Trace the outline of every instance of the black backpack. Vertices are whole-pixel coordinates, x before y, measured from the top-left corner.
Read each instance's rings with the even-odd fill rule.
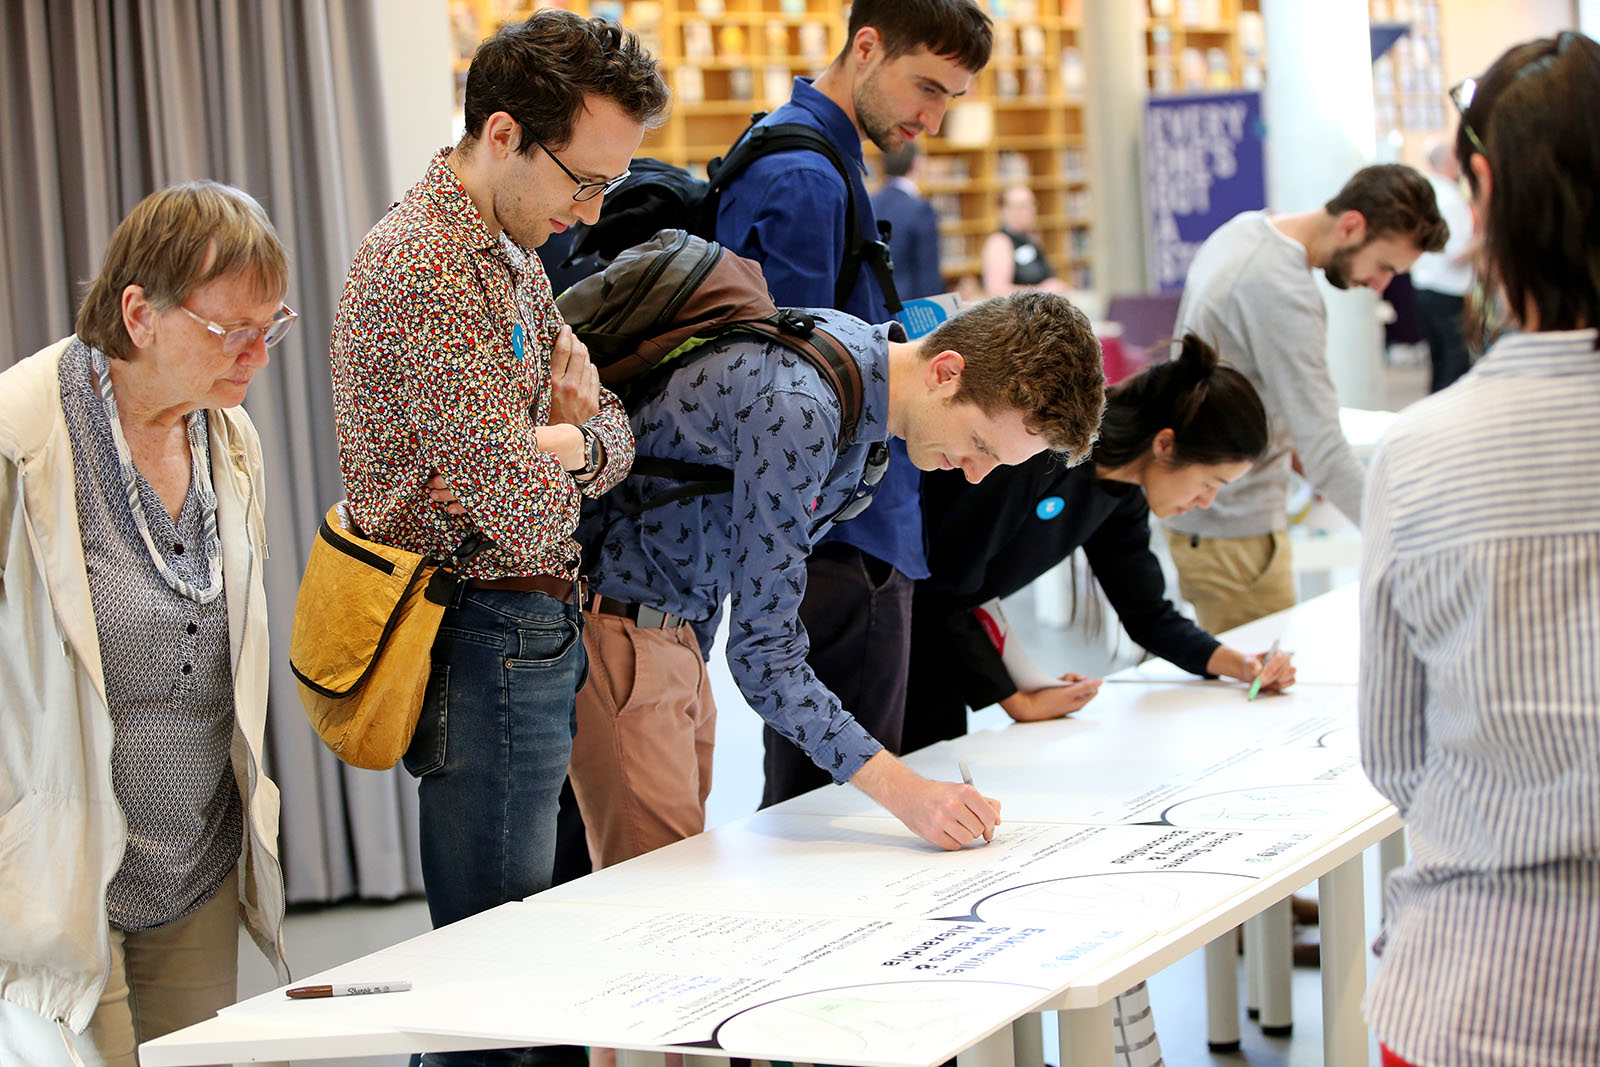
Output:
[[[803,310],[776,308],[758,265],[714,242],[681,230],[668,229],[639,245],[619,251],[605,269],[573,285],[556,300],[561,312],[588,349],[603,384],[627,397],[627,384],[675,359],[692,358],[692,351],[706,341],[733,332],[750,333],[775,341],[810,363],[839,398],[842,410],[840,449],[847,447],[856,439],[863,403],[863,374],[852,352]],[[681,484],[620,513],[630,516],[687,497],[732,490],[732,472],[722,467],[640,455],[635,460],[631,473],[677,480]],[[887,461],[887,447],[879,442],[868,463]]]
[[[888,222],[878,221],[880,233],[875,240],[863,234],[854,189],[847,164],[832,143],[816,129],[799,123],[759,125],[766,112],[753,114],[751,124],[725,155],[708,163],[709,180],[699,180],[681,168],[650,157],[633,159],[627,179],[606,195],[597,223],[575,227],[572,249],[564,265],[610,263],[622,250],[647,242],[663,229],[678,228],[707,239],[714,239],[718,203],[727,186],[754,161],[767,155],[798,149],[816,151],[828,159],[843,180],[847,194],[845,252],[834,292],[833,307],[842,307],[855,289],[863,263],[875,274],[891,316],[903,308],[893,281]]]

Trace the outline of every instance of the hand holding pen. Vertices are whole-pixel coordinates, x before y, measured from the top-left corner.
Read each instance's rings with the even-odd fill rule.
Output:
[[[1280,640],[1275,640],[1265,656],[1251,658],[1255,663],[1255,673],[1247,694],[1247,700],[1254,700],[1263,688],[1273,691],[1282,690],[1293,684],[1295,677],[1295,672],[1292,662],[1292,653],[1280,651]]]

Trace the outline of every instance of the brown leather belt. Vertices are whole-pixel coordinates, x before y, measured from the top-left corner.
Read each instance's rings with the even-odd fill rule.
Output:
[[[492,579],[480,578],[469,579],[468,586],[476,588],[544,593],[563,603],[579,603],[583,597],[583,578],[574,581],[549,575],[513,576]]]
[[[687,624],[687,620],[681,617],[668,614],[648,605],[622,602],[595,594],[586,609],[596,613],[621,617],[633,621],[637,627],[648,629],[665,629],[681,627]]]

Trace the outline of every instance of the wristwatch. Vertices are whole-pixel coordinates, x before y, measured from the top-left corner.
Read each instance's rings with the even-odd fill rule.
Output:
[[[585,481],[597,474],[603,462],[603,447],[599,438],[588,426],[579,424],[578,428],[584,440],[586,461],[582,468],[569,472],[576,480]]]

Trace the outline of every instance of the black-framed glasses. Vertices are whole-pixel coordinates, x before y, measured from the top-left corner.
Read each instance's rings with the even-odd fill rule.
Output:
[[[1458,112],[1461,125],[1476,153],[1488,157],[1488,152],[1482,141],[1467,119],[1467,112],[1471,105],[1478,87],[1478,79],[1469,76],[1450,88],[1448,95]]]
[[[577,186],[572,200],[582,202],[612,191],[631,175],[628,169],[616,177],[599,181],[586,182],[571,170],[538,138],[524,128],[530,139],[544,151]]]
[[[263,325],[230,328],[203,317],[179,303],[178,308],[205,328],[207,332],[219,338],[224,354],[232,356],[241,353],[260,339],[268,349],[283,339],[298,318],[298,313],[283,303],[269,322]]]

